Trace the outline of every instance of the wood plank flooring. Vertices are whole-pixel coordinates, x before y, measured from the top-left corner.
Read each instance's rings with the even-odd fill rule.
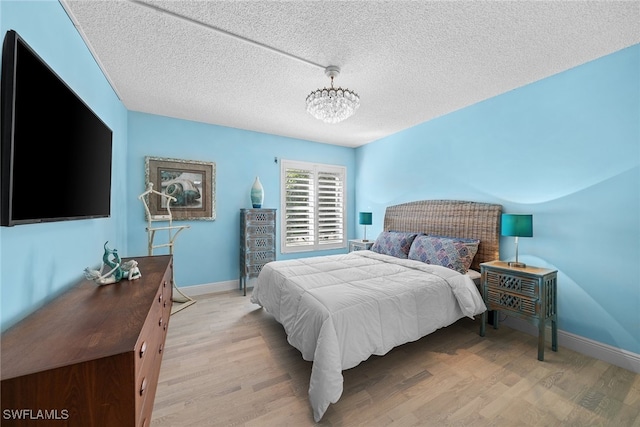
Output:
[[[561,347],[557,353],[546,347],[544,362],[537,361],[537,338],[501,325],[499,330],[489,328],[485,338],[478,336],[479,320],[463,319],[420,340],[396,348],[383,357],[373,356],[358,366],[344,372],[344,391],[340,401],[330,406],[320,423],[314,423],[307,395],[312,363],[304,361],[298,351],[287,343],[283,328],[268,314],[237,291],[197,297],[198,303],[171,316],[151,427],[208,426],[541,426],[603,426],[640,427],[640,375]]]

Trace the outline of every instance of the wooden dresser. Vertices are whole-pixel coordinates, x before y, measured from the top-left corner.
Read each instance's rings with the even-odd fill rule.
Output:
[[[141,279],[100,286],[88,280],[82,281],[3,333],[1,340],[1,426],[67,426],[90,427],[119,426],[149,427],[172,302],[173,259],[170,255],[135,257],[142,275]]]
[[[246,296],[247,279],[253,277],[257,277],[265,264],[275,260],[276,209],[240,209],[240,286]]]

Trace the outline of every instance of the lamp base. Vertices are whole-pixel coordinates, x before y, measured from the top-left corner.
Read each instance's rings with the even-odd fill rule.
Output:
[[[526,264],[521,262],[508,262],[508,266],[510,267],[521,268],[526,268]]]

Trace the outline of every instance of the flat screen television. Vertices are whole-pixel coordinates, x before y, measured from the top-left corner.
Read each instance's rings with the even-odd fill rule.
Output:
[[[37,54],[14,30],[6,32],[3,45],[0,90],[1,113],[0,156],[0,225],[5,226],[45,222],[109,217],[111,199],[112,131]]]

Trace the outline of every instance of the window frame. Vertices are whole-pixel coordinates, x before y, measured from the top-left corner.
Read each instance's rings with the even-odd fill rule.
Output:
[[[280,159],[280,191],[281,197],[280,206],[281,210],[280,221],[280,252],[285,254],[337,249],[343,249],[347,247],[347,170],[346,166]],[[312,226],[313,230],[310,241],[306,244],[295,245],[289,244],[287,239],[289,231],[288,213],[287,171],[291,169],[311,172],[313,176],[313,222]],[[341,193],[338,197],[342,199],[340,218],[342,229],[338,240],[327,243],[318,238],[323,233],[318,231],[320,222],[319,191],[320,178],[321,174],[330,175],[336,175],[342,180]]]

